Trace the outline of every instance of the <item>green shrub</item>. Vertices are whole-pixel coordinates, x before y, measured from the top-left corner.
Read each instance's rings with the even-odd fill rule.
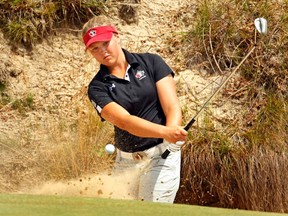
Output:
[[[278,98],[277,94],[271,92],[266,95],[267,99],[265,105],[261,107],[255,119],[254,125],[253,123],[251,127],[247,126],[246,133],[242,134],[245,138],[247,145],[251,145],[252,149],[256,147],[261,148],[263,147],[278,151],[287,153],[288,147],[287,149],[288,137],[288,112],[287,108],[288,104],[285,98]]]
[[[182,48],[186,61],[187,67],[194,67],[197,65],[206,69],[211,73],[221,73],[237,66],[242,59],[254,45],[256,40],[257,48],[255,51],[239,70],[244,78],[254,83],[254,92],[257,92],[259,86],[264,87],[264,89],[277,91],[281,94],[287,97],[288,63],[288,39],[287,35],[288,27],[288,5],[287,1],[239,1],[230,1],[225,0],[221,1],[202,1],[197,3],[197,8],[191,23],[192,28],[184,35]],[[268,21],[268,35],[263,35],[257,34],[253,22],[256,17],[265,17]]]
[[[0,27],[8,39],[16,46],[22,45],[30,49],[36,42],[41,40],[52,32],[56,28],[61,26],[78,27],[88,20],[93,15],[101,14],[105,8],[105,1],[101,0],[88,0],[84,1],[80,0],[51,0],[37,1],[25,0],[21,1],[15,0],[14,1],[8,0],[0,0]]]
[[[50,148],[44,151],[40,159],[41,163],[46,164],[47,171],[45,174],[46,178],[56,180],[70,179],[93,173],[101,172],[105,171],[106,172],[110,170],[115,155],[109,155],[104,152],[104,146],[108,143],[113,143],[113,135],[114,131],[110,124],[101,122],[101,120],[95,112],[94,107],[90,104],[88,107],[90,108],[88,113],[83,113],[73,122],[69,122],[65,119],[60,119],[59,124],[49,130],[49,136],[47,142],[51,144],[46,147]]]
[[[6,83],[4,83],[0,82],[0,109],[4,106],[8,104],[8,102],[9,104],[11,100],[10,97],[6,91]]]
[[[32,95],[33,94],[29,94],[27,95],[26,96],[26,97],[19,99],[17,99],[11,103],[13,104],[11,105],[13,109],[20,111],[18,112],[25,115],[25,113],[34,109],[34,99]]]

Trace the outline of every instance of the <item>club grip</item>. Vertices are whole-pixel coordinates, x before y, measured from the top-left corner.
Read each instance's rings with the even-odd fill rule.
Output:
[[[170,153],[171,152],[167,149],[162,153],[161,157],[162,159],[166,159]]]
[[[195,118],[193,118],[193,120],[192,118],[184,128],[187,132],[194,123],[195,121]]]

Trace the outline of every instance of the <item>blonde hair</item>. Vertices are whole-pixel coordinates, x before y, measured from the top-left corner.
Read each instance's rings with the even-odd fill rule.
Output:
[[[83,25],[82,30],[82,36],[84,36],[89,29],[94,27],[101,26],[111,26],[115,27],[112,23],[112,22],[109,18],[104,15],[98,15],[100,16],[95,16],[89,20]]]

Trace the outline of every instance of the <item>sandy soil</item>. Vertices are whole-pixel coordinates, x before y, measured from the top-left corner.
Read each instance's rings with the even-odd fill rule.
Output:
[[[37,186],[32,189],[22,191],[17,193],[24,193],[46,195],[76,196],[97,197],[104,198],[123,199],[127,199],[132,200],[137,199],[137,190],[138,192],[137,184],[138,170],[132,170],[132,169],[128,171],[119,175],[108,173],[103,173],[95,175],[89,175],[78,178],[73,180],[65,181],[50,181],[43,184]]]

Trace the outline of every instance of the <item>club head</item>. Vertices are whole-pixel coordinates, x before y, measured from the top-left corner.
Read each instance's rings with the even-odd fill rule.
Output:
[[[264,18],[257,18],[254,20],[254,24],[258,32],[262,34],[267,34],[267,20]]]

